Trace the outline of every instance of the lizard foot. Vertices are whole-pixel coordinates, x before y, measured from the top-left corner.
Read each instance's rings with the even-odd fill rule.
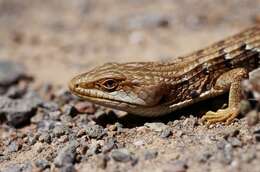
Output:
[[[209,111],[202,117],[202,121],[207,123],[208,125],[220,122],[225,122],[223,123],[228,124],[235,118],[236,118],[239,113],[239,110],[236,108],[227,108],[225,109],[221,109],[216,112],[210,111]]]

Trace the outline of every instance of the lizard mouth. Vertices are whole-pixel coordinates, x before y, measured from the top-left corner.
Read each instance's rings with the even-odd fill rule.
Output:
[[[138,106],[143,106],[141,105],[135,104],[127,102],[122,102],[124,101],[110,99],[104,96],[100,97],[96,94],[92,94],[90,93],[94,90],[82,88],[70,82],[69,85],[69,89],[71,92],[73,94],[79,97],[94,103],[104,106],[117,109],[127,111],[125,110],[131,108],[135,108]],[[144,105],[143,108],[145,107]]]

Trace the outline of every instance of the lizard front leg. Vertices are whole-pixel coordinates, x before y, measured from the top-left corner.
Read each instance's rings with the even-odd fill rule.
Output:
[[[242,88],[241,87],[241,81],[246,78],[248,78],[248,73],[246,69],[242,68],[237,68],[229,71],[221,75],[217,80],[214,86],[214,89],[217,90],[229,91],[229,96],[228,107],[224,109],[219,109],[217,112],[209,111],[202,117],[202,120],[207,122],[207,124],[210,124],[220,122],[224,122],[227,124],[229,123],[240,114],[240,105]]]

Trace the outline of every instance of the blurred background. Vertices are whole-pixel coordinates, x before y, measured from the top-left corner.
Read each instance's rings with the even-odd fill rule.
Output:
[[[109,62],[148,61],[162,60],[187,54],[199,48],[202,48],[220,39],[233,34],[253,25],[260,23],[260,0],[220,0],[216,1],[202,0],[125,0],[18,0],[0,0],[0,60],[6,59],[25,64],[30,74],[33,75],[38,83],[46,82],[63,85],[65,86],[71,77],[78,73],[86,71],[98,65]]]

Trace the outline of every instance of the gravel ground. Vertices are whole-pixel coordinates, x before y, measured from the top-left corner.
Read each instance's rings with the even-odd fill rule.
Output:
[[[251,79],[243,82],[244,99],[241,103],[242,113],[240,117],[231,124],[226,126],[221,124],[206,126],[201,123],[200,118],[207,111],[221,107],[226,103],[227,94],[195,105],[161,118],[143,118],[95,105],[72,96],[69,92],[66,84],[71,76],[79,72],[85,71],[94,66],[109,61],[158,60],[163,60],[176,55],[199,48],[251,25],[260,23],[259,0],[246,1],[224,0],[211,2],[199,0],[185,1],[172,1],[166,0],[152,3],[146,0],[136,1],[121,1],[117,0],[101,1],[60,1],[56,0],[43,2],[39,0],[0,0],[0,24],[5,27],[0,27],[0,171],[16,172],[25,171],[65,171],[156,171],[161,172],[244,171],[260,172],[260,73],[256,72],[251,75]]]

